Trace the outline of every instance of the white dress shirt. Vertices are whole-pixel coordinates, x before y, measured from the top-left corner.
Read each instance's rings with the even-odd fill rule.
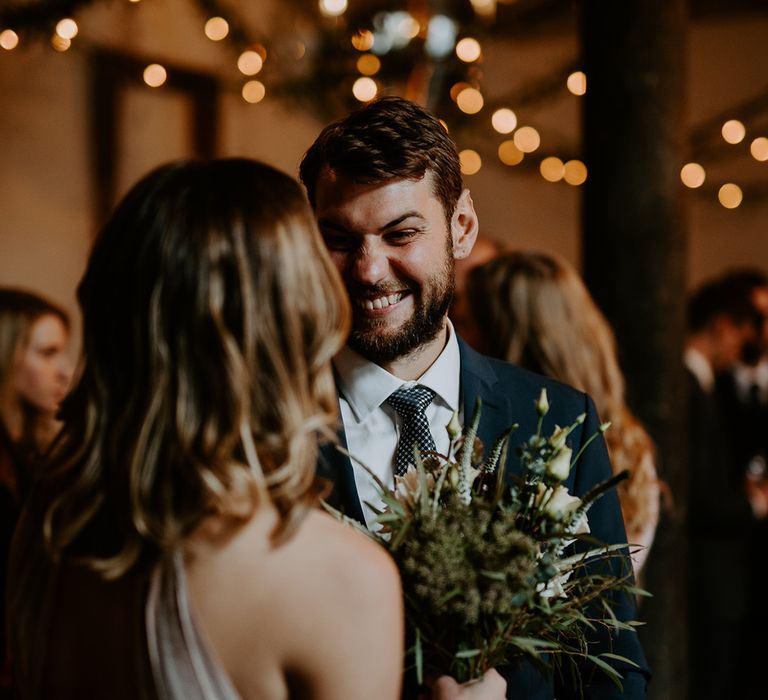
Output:
[[[710,362],[701,352],[691,347],[687,347],[684,353],[684,364],[694,376],[702,389],[707,394],[712,394],[714,389],[715,379],[714,371]]]
[[[356,487],[367,525],[371,528],[375,514],[366,503],[380,508],[382,504],[374,481],[360,463],[364,464],[387,486],[394,487],[394,459],[400,428],[400,418],[386,400],[397,388],[418,384],[428,387],[436,394],[426,413],[437,451],[446,454],[449,446],[449,438],[446,428],[454,412],[460,410],[460,359],[458,343],[452,325],[448,322],[448,342],[439,357],[418,380],[409,382],[400,379],[345,346],[334,360],[339,384],[341,414],[349,452],[355,457],[352,462]]]

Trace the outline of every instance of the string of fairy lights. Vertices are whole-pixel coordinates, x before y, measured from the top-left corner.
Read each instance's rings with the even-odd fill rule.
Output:
[[[236,55],[237,79],[221,79],[224,85],[236,85],[244,101],[255,106],[271,94],[280,99],[292,99],[328,117],[395,90],[428,105],[458,139],[493,144],[495,161],[505,167],[534,166],[545,181],[580,186],[588,179],[587,165],[577,158],[542,154],[542,135],[536,127],[519,119],[526,106],[565,91],[578,98],[587,93],[587,77],[573,61],[527,93],[489,99],[483,91],[484,40],[500,6],[516,0],[466,0],[474,14],[468,19],[431,9],[430,3],[413,0],[400,3],[401,9],[366,9],[371,5],[347,0],[320,0],[312,7],[293,0],[295,35],[278,46],[276,40],[258,39],[232,7],[217,0],[194,0],[202,15],[201,30],[209,41],[228,44]],[[77,44],[80,28],[75,18],[77,11],[106,0],[72,0],[18,6],[0,13],[0,48],[10,52],[22,44],[22,38],[46,35],[54,51],[65,52]],[[760,162],[768,162],[768,137],[754,133],[747,139],[747,126],[737,119],[727,119],[721,126],[722,140],[735,147],[748,143],[750,156]],[[707,180],[704,156],[681,167],[681,183],[692,189],[702,188]],[[717,199],[724,208],[732,209],[741,205],[745,194],[739,184],[727,181],[717,188]],[[168,82],[168,68],[160,62],[148,62],[141,77],[149,88],[160,89]],[[471,177],[485,166],[478,145],[460,149],[462,173]],[[149,4],[152,0],[118,0],[131,5]],[[68,8],[67,16],[59,16],[63,4]]]

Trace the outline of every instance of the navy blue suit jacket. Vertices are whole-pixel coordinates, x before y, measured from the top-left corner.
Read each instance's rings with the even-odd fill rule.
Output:
[[[545,434],[550,434],[556,424],[563,426],[570,425],[579,414],[586,413],[586,421],[571,434],[569,441],[576,455],[581,444],[598,429],[599,421],[593,402],[588,396],[568,386],[509,364],[480,355],[460,340],[462,402],[465,419],[472,415],[476,396],[482,399],[482,412],[478,434],[487,450],[502,431],[515,422],[521,426],[511,436],[507,473],[520,474],[517,446],[535,432],[537,419],[534,403],[544,386],[547,390],[551,408],[544,421]],[[603,672],[587,667],[583,671],[584,698],[588,700],[627,698],[638,700],[646,697],[646,686],[650,674],[637,636],[633,631],[616,634],[596,633],[590,650],[592,654],[607,651],[626,657],[638,664],[639,670],[612,662],[624,677],[622,692]],[[526,661],[515,667],[502,670],[508,682],[508,697],[520,700],[565,700],[579,697],[578,691],[557,679],[541,674],[530,662]],[[318,473],[333,482],[333,490],[326,500],[349,516],[364,522],[362,510],[357,494],[350,460],[327,445],[323,450]],[[596,484],[610,477],[612,473],[604,441],[598,438],[589,446],[571,471],[566,484],[571,493],[581,496]],[[589,522],[592,534],[603,543],[626,543],[626,535],[615,489],[607,493],[589,509]],[[622,596],[613,609],[620,620],[636,619],[634,601],[628,596]],[[346,448],[346,441],[342,429],[340,439]]]

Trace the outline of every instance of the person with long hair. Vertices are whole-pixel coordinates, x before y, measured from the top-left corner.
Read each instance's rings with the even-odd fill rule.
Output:
[[[37,294],[21,289],[0,287],[0,601],[4,600],[6,571],[10,542],[22,504],[28,492],[36,464],[58,427],[55,415],[68,387],[71,376],[71,366],[66,352],[69,333],[69,318],[62,309]],[[5,642],[4,612],[0,608],[0,698],[10,693],[10,665]]]
[[[545,253],[514,251],[504,253],[470,271],[467,284],[471,316],[475,329],[470,340],[480,351],[574,386],[592,396],[602,420],[612,423],[605,437],[614,472],[630,470],[630,478],[619,486],[619,497],[629,542],[633,545],[633,562],[636,574],[642,570],[652,544],[659,516],[660,487],[655,468],[655,452],[653,442],[644,428],[628,407],[625,400],[625,381],[617,359],[616,343],[613,332],[575,270],[560,258]]]
[[[13,542],[8,597],[12,655],[20,698],[154,698],[179,700],[399,698],[404,635],[402,595],[397,568],[382,547],[315,507],[322,493],[315,474],[319,439],[334,439],[338,408],[330,361],[348,336],[350,309],[340,280],[324,248],[303,192],[293,179],[266,165],[244,159],[172,163],[150,173],[126,195],[96,240],[77,294],[83,317],[83,347],[77,382],[62,408],[64,426],[51,449],[50,461],[29,499]],[[449,678],[437,679],[435,699],[489,700],[503,697],[503,679],[493,676],[466,689]]]

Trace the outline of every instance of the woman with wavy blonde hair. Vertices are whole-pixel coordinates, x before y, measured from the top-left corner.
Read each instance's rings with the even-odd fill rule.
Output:
[[[470,272],[467,289],[474,323],[476,330],[471,340],[481,351],[567,383],[591,395],[603,420],[612,422],[605,436],[614,471],[630,470],[630,478],[618,487],[629,543],[643,547],[632,554],[636,573],[640,571],[647,557],[658,523],[660,490],[655,468],[655,452],[650,436],[625,404],[625,382],[618,363],[614,334],[575,270],[561,259],[545,253],[514,251],[500,255]]]
[[[171,164],[149,174],[126,196],[97,238],[77,294],[83,315],[83,352],[76,384],[63,406],[64,427],[53,446],[46,474],[34,491],[14,540],[8,602],[12,652],[19,695],[23,698],[374,698],[388,700],[398,697],[402,654],[402,603],[397,569],[380,547],[313,507],[319,497],[314,478],[318,438],[334,435],[338,405],[329,361],[345,341],[349,320],[348,301],[297,182],[270,167],[242,159]]]

